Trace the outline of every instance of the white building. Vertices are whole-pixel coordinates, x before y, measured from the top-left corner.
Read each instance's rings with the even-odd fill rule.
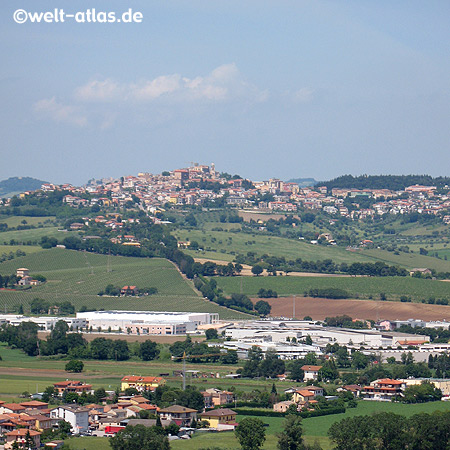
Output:
[[[65,420],[71,424],[71,430],[73,434],[78,434],[81,432],[87,431],[89,426],[89,409],[70,405],[63,405],[50,410],[50,417],[53,419]]]
[[[87,323],[85,319],[81,318],[67,317],[50,316],[40,317],[29,317],[22,315],[18,315],[7,314],[3,315],[0,315],[0,324],[9,324],[15,326],[17,326],[24,322],[32,322],[37,324],[41,330],[49,331],[52,330],[58,321],[62,321],[66,322],[68,326],[75,330],[79,329],[86,328]]]
[[[80,312],[76,314],[77,319],[83,319],[87,322],[87,326],[96,329],[108,330],[106,329],[117,330],[122,329],[124,332],[128,327],[133,331],[139,330],[141,334],[183,334],[187,332],[192,332],[197,330],[198,325],[215,324],[219,319],[219,315],[215,313],[172,312],[138,311],[126,311],[112,310],[105,311]]]

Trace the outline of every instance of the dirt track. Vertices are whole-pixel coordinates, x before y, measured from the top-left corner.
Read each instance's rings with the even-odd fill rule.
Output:
[[[306,316],[309,316],[316,320],[320,320],[326,317],[346,314],[353,318],[378,320],[382,319],[395,320],[406,320],[412,318],[426,320],[445,320],[450,321],[450,306],[434,305],[414,303],[407,303],[383,301],[361,300],[339,300],[304,297],[296,297],[295,306],[295,317],[301,319]],[[271,315],[275,317],[287,317],[291,318],[293,315],[293,297],[284,297],[272,299],[263,299],[270,303],[272,307]],[[254,303],[260,299],[251,299]]]

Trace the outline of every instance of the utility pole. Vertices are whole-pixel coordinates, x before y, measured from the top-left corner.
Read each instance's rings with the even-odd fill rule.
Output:
[[[183,357],[183,391],[185,391],[186,387],[186,353],[184,350]]]
[[[296,295],[293,295],[293,318],[295,321],[295,309]]]

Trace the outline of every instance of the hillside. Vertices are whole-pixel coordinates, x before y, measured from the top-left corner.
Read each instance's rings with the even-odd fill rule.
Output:
[[[54,248],[50,250],[45,250],[0,263],[0,274],[7,275],[14,273],[18,267],[27,267],[32,275],[41,274],[47,278],[47,283],[25,291],[0,291],[0,310],[14,311],[22,303],[26,312],[29,308],[30,302],[37,297],[53,302],[71,301],[78,310],[81,306],[101,309],[175,311],[218,312],[221,318],[241,318],[245,315],[221,307],[198,296],[189,282],[184,279],[173,264],[167,260],[159,258],[137,258],[101,255]],[[138,298],[132,297],[101,297],[96,295],[110,283],[116,286],[135,285],[139,288],[155,287],[159,290],[156,295]]]
[[[29,177],[11,177],[7,179],[0,181],[0,197],[9,197],[17,193],[28,191],[33,191],[39,189],[47,181],[44,181]]]

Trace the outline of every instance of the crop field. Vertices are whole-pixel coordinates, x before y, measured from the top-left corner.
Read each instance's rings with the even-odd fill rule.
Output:
[[[389,252],[385,250],[375,249],[368,249],[360,251],[362,255],[393,265],[398,265],[409,269],[418,268],[426,268],[433,269],[444,272],[450,272],[450,262],[429,256],[421,255],[417,253],[409,253],[399,252],[399,255],[395,255],[393,252]],[[441,251],[444,255],[446,251],[450,257],[450,249]],[[430,253],[434,253],[433,249],[429,249]]]
[[[373,258],[337,247],[313,245],[302,241],[279,237],[256,235],[258,234],[237,233],[221,231],[177,230],[175,234],[178,240],[184,240],[197,241],[202,249],[208,251],[208,248],[216,249],[217,253],[216,259],[224,259],[222,252],[230,254],[247,254],[247,252],[253,252],[259,255],[267,254],[292,259],[301,258],[304,260],[314,260],[331,259],[337,263],[366,262],[373,262]],[[191,253],[192,256],[203,257],[202,252]]]
[[[208,258],[212,260],[233,260],[236,254],[241,254],[245,255],[249,252],[253,252],[260,256],[264,254],[272,255],[292,259],[315,260],[332,259],[335,263],[372,262],[382,261],[390,265],[398,265],[410,269],[420,267],[425,267],[445,272],[450,270],[450,261],[422,255],[416,253],[409,253],[399,252],[399,255],[381,249],[369,249],[354,251],[349,251],[340,247],[312,245],[304,241],[278,237],[244,233],[243,232],[213,231],[205,228],[205,230],[177,230],[175,234],[178,240],[197,241],[201,250],[187,250],[186,252],[194,257]]]
[[[41,274],[47,278],[47,283],[21,291],[0,291],[0,310],[13,310],[21,303],[27,311],[31,301],[37,297],[53,302],[71,301],[77,309],[83,306],[101,309],[173,311],[218,312],[223,319],[245,317],[243,314],[221,307],[198,296],[190,282],[185,280],[171,262],[160,258],[136,258],[101,255],[55,248],[0,263],[0,273],[5,275],[13,273],[20,267],[27,267],[32,275]],[[135,285],[139,288],[155,287],[159,290],[156,295],[140,297],[101,297],[96,295],[110,283],[116,286]]]
[[[33,253],[39,252],[43,250],[40,246],[26,245],[1,245],[0,243],[0,255],[4,254],[8,254],[11,252],[16,253],[18,249],[26,253],[27,255]]]
[[[27,226],[28,225],[40,226],[39,225],[47,226],[53,223],[55,216],[38,217],[20,216],[0,216],[0,223],[6,223],[9,228],[16,227],[20,225],[24,225],[23,221],[25,221]]]
[[[22,230],[8,231],[0,232],[0,244],[9,244],[11,240],[15,240],[18,243],[25,243],[29,242],[34,243],[39,242],[43,236],[54,237],[60,240],[70,236],[78,236],[78,232],[72,231],[59,231],[59,227],[45,227],[41,228]]]
[[[297,296],[295,299],[295,315],[297,319],[301,319],[306,316],[310,316],[313,320],[322,320],[328,317],[339,316],[344,314],[356,319],[365,320],[369,319],[374,320],[384,319],[391,320],[407,320],[413,317],[419,317],[423,320],[445,320],[450,321],[450,306],[424,304],[420,303],[407,303],[387,301],[368,301],[345,299],[346,300],[316,298]],[[265,299],[272,307],[271,314],[275,317],[293,317],[294,311],[294,300],[292,296],[279,298]],[[256,303],[260,299],[254,298],[252,302]]]
[[[450,298],[450,283],[438,280],[431,280],[408,277],[335,277],[331,278],[317,277],[296,277],[292,276],[262,277],[214,277],[218,285],[226,294],[241,293],[255,297],[260,288],[275,290],[279,296],[301,295],[313,288],[338,288],[346,290],[354,298],[369,298],[378,299],[381,292],[386,294],[388,300],[396,300],[403,296],[408,296],[416,300],[427,299],[432,296],[436,298]]]

